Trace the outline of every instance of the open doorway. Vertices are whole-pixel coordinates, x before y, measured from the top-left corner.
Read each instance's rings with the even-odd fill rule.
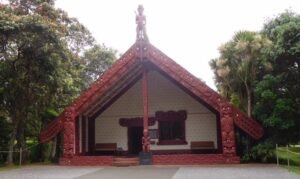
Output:
[[[143,131],[143,127],[128,127],[128,154],[133,155],[138,155],[142,150],[142,141]]]

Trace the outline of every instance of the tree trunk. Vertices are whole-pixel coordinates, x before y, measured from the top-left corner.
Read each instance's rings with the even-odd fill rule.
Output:
[[[27,155],[27,151],[23,150],[26,148],[25,131],[25,119],[24,117],[26,116],[23,116],[23,118],[19,120],[18,128],[16,137],[17,139],[18,147],[21,148],[22,148],[22,158],[21,160],[23,164],[25,160],[26,162]]]
[[[52,143],[51,152],[51,160],[53,160],[56,154],[56,150],[57,146],[56,148],[57,142],[57,136],[56,136],[53,141]]]
[[[13,165],[13,157],[14,151],[13,153],[15,140],[16,138],[17,128],[18,127],[14,126],[11,134],[11,138],[8,145],[9,145],[9,152],[7,158],[7,162],[6,160],[7,165]]]
[[[246,89],[247,93],[247,116],[250,117],[251,117],[252,110],[251,106],[252,100],[251,92],[247,84],[245,84]],[[249,147],[250,149],[249,142],[249,137],[247,134],[246,139],[246,152],[249,156]]]
[[[247,108],[247,113],[248,117],[251,117],[251,109],[252,111],[251,106],[251,102],[252,104],[251,97],[251,93],[250,92],[246,95],[248,95]]]
[[[252,109],[251,104],[252,106],[251,102],[252,104],[252,99],[250,98],[252,98],[251,94],[251,90],[249,89],[248,85],[246,85],[247,97],[247,116],[250,117],[251,117],[252,110],[251,112]]]
[[[25,128],[24,124],[25,126],[24,120],[20,119],[20,121],[18,127],[17,136],[17,140],[19,147],[22,147],[24,149],[26,147],[25,140]]]

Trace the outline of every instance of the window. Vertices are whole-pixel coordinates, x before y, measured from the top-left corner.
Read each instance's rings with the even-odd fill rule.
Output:
[[[185,129],[186,111],[177,111],[179,112],[172,111],[164,112],[158,111],[160,112],[156,112],[156,120],[158,121],[159,131],[159,140],[158,145],[182,145],[187,144],[185,137]]]

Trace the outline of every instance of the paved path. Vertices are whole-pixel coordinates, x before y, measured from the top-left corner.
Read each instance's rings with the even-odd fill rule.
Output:
[[[275,165],[262,165],[258,164],[254,165],[250,164],[243,164],[239,165],[212,165],[204,166],[206,165],[194,166],[148,166],[126,167],[77,167],[55,166],[31,166],[5,171],[0,171],[0,179],[74,179],[86,179],[90,178],[105,179],[221,179],[219,178],[226,179],[300,179],[300,175],[297,175]]]
[[[239,165],[228,165],[224,166],[220,165],[210,166],[192,167],[181,167],[172,179],[300,179],[300,175],[288,172],[287,170],[276,166],[277,165],[258,165],[244,164]]]
[[[0,179],[72,179],[76,177],[90,173],[102,169],[99,167],[72,167],[60,166],[56,166],[52,165],[54,166],[26,166],[18,169],[14,169],[5,171],[0,171]]]
[[[93,178],[102,179],[172,179],[172,178],[179,168],[180,167],[171,167],[143,166],[139,166],[137,167],[112,167],[101,170],[85,175],[77,178],[80,179],[91,179],[89,178],[95,179]]]

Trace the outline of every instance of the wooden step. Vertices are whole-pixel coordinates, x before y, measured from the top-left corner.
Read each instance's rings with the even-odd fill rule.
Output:
[[[137,161],[140,159],[137,157],[114,157],[113,160],[116,161]]]
[[[114,157],[113,162],[113,164],[111,165],[116,166],[134,166],[139,165],[139,158],[135,157]]]

